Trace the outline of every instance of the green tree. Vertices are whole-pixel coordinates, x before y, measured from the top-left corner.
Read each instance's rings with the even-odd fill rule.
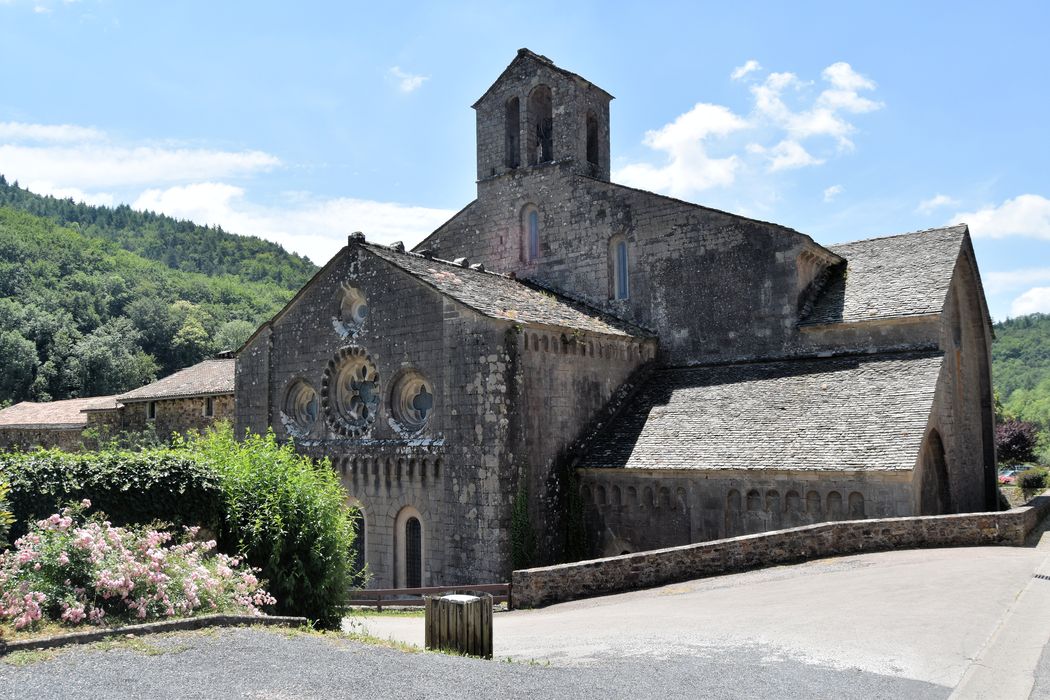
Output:
[[[19,401],[28,398],[36,370],[39,363],[35,344],[16,331],[9,330],[0,332],[0,369],[0,395]]]
[[[156,380],[158,366],[154,359],[142,351],[138,344],[140,334],[128,318],[117,318],[106,323],[82,339],[76,346],[74,359],[79,381],[81,396],[93,396],[120,393]]]

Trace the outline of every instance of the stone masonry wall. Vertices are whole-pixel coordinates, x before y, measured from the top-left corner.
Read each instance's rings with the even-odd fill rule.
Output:
[[[155,419],[149,420],[147,412],[149,402],[128,402],[121,411],[123,430],[138,431],[146,429],[151,423],[158,436],[163,439],[168,439],[176,433],[184,435],[190,431],[203,431],[218,421],[234,421],[234,395],[218,395],[213,397],[213,416],[204,416],[206,397],[196,397],[156,400]]]
[[[1041,496],[1025,507],[994,513],[861,520],[827,523],[653,551],[513,572],[512,583],[513,604],[517,608],[537,607],[591,596],[604,595],[773,565],[791,563],[816,558],[904,548],[1004,545],[1021,546],[1027,535],[1050,510],[1050,497]]]
[[[538,562],[555,561],[560,557],[565,526],[562,518],[564,507],[564,487],[557,466],[569,447],[592,422],[632,373],[655,356],[657,348],[656,341],[582,334],[568,335],[557,329],[537,329],[530,327],[523,333],[521,359],[523,394],[519,412],[524,430],[521,460],[527,465],[531,523],[538,538]]]
[[[4,428],[0,429],[0,450],[28,450],[38,447],[50,448],[55,447],[68,451],[75,451],[81,449],[82,427],[67,429],[20,429]]]
[[[527,167],[530,161],[529,142],[535,133],[535,124],[530,123],[528,112],[529,96],[536,87],[544,85],[551,89],[553,161],[566,164],[577,173],[608,180],[610,171],[609,112],[609,96],[600,90],[532,58],[519,56],[506,72],[475,105],[477,130],[477,177],[479,181],[502,175],[511,170],[507,164],[506,113],[508,101],[517,96],[519,119],[519,168]],[[598,162],[596,166],[588,162],[586,148],[586,119],[588,111],[594,113],[598,122]]]
[[[662,548],[835,520],[894,517],[913,515],[911,472],[890,473],[753,471],[664,471],[579,469],[587,542],[592,556],[606,556]]]
[[[504,579],[510,572],[509,525],[515,478],[507,448],[511,406],[505,394],[516,340],[513,324],[486,318],[452,301],[360,247],[351,244],[302,293],[298,301],[240,354],[237,379],[238,423],[256,430],[272,427],[281,440],[294,439],[297,449],[315,458],[329,458],[341,474],[350,500],[360,505],[365,517],[366,558],[374,587],[405,585],[405,522],[410,515],[420,520],[422,535],[423,585],[440,585]],[[343,434],[327,416],[325,409],[326,377],[348,351],[366,356],[377,374],[370,425],[360,434]],[[397,422],[395,388],[401,377],[416,374],[428,381],[433,402],[425,428],[412,433]],[[287,401],[295,386],[308,385],[317,395],[316,420],[305,429],[297,424]],[[342,305],[347,294],[366,300],[367,312],[359,323],[347,317]]]
[[[796,328],[798,305],[807,284],[797,263],[801,252],[814,244],[809,238],[788,229],[574,174],[568,165],[530,167],[478,183],[478,199],[419,245],[444,258],[466,257],[493,269],[510,272],[565,292],[659,334],[662,361],[676,365],[798,354],[809,349]],[[628,246],[630,299],[612,300],[609,239],[624,234]],[[525,254],[523,212],[533,205],[540,213],[540,255],[532,261]],[[857,339],[855,348],[870,349],[877,332]]]

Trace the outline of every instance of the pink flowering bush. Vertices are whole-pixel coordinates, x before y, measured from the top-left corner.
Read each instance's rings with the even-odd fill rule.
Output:
[[[214,552],[215,541],[197,541],[198,528],[185,528],[185,537],[178,542],[171,533],[155,527],[114,527],[100,515],[85,515],[91,503],[86,499],[30,526],[28,533],[16,541],[14,547],[0,554],[0,620],[12,624],[16,630],[29,627],[42,620],[74,625],[130,621],[138,622],[203,613],[226,612],[261,614],[261,609],[276,604],[250,569],[243,567],[237,558]]]

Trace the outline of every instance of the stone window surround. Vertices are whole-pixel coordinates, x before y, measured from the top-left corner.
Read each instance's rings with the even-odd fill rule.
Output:
[[[410,519],[414,518],[420,523],[420,559],[421,585],[425,586],[428,580],[427,571],[427,531],[422,515],[414,506],[409,505],[401,508],[395,520],[394,540],[395,560],[395,588],[407,587],[407,557],[406,528]]]

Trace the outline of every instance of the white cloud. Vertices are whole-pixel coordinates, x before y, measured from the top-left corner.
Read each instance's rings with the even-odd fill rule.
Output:
[[[84,142],[59,146],[36,146],[17,144],[0,144],[0,166],[8,179],[56,183],[64,187],[87,189],[140,186],[240,176],[269,171],[280,164],[278,157],[259,151],[231,151],[161,146],[128,147]]]
[[[821,164],[826,161],[812,156],[801,144],[793,140],[787,139],[769,148],[756,144],[748,144],[748,152],[765,157],[768,161],[768,171],[773,172]]]
[[[1035,287],[1025,292],[1012,301],[1010,315],[1015,317],[1038,312],[1045,313],[1050,313],[1050,287]]]
[[[1043,283],[1050,283],[1050,267],[1040,267],[1036,268],[1023,268],[1012,270],[987,272],[982,274],[982,280],[985,290],[990,294],[995,294],[1012,291],[1022,288]]]
[[[827,188],[823,191],[823,200],[826,202],[831,202],[840,194],[844,191],[844,186],[835,184]]]
[[[857,114],[876,110],[882,108],[883,104],[860,96],[858,90],[874,90],[875,84],[854,71],[848,63],[839,62],[825,68],[821,75],[831,86],[819,94],[809,109],[794,110],[785,102],[784,93],[789,87],[798,92],[809,85],[792,73],[771,73],[764,82],[751,88],[754,97],[756,117],[762,120],[767,120],[787,131],[790,136],[797,140],[820,136],[829,136],[835,138],[841,150],[852,150],[853,144],[848,136],[855,131],[854,125],[841,116],[841,112]]]
[[[219,182],[205,182],[163,189],[148,189],[132,204],[132,208],[160,212],[202,224],[219,225],[231,232],[257,236],[280,243],[290,250],[306,255],[317,264],[325,264],[346,242],[347,233],[362,230],[370,241],[388,244],[401,239],[408,247],[413,246],[455,213],[448,210],[349,198],[321,199],[301,194],[287,196],[280,206],[272,204],[260,205],[247,201],[245,188]]]
[[[814,96],[811,90],[812,84],[789,72],[773,72],[749,87],[754,106],[746,119],[722,105],[700,103],[662,128],[646,132],[643,143],[653,150],[662,151],[667,160],[661,165],[645,162],[628,163],[617,169],[613,177],[626,184],[680,196],[689,196],[711,188],[733,184],[742,174],[763,171],[771,173],[821,165],[834,155],[853,150],[851,136],[857,131],[849,116],[881,109],[884,105],[859,93],[876,89],[876,84],[843,61],[826,66],[821,75],[825,87]],[[756,61],[750,60],[732,71],[730,77],[736,81],[762,68]],[[747,140],[725,138],[745,130],[751,132]],[[712,155],[712,144],[716,138],[724,139],[718,146],[719,153]]]
[[[959,204],[959,201],[949,196],[941,194],[938,194],[931,198],[922,201],[917,205],[916,212],[924,214],[928,214],[937,209],[948,206],[955,206]]]
[[[400,240],[412,246],[453,215],[454,211],[350,198],[323,199],[300,193],[257,204],[243,185],[228,180],[262,174],[283,166],[276,156],[257,150],[233,151],[172,145],[146,146],[116,143],[103,131],[70,125],[43,125],[0,122],[0,173],[34,192],[96,204],[110,205],[131,200],[133,208],[158,212],[204,224],[220,225],[228,231],[273,240],[322,264],[345,244],[347,233],[362,230],[370,240],[387,243]]]
[[[631,186],[668,192],[677,196],[683,196],[713,187],[731,184],[741,164],[740,157],[715,158],[708,155],[706,142],[713,137],[722,137],[748,127],[747,122],[724,106],[700,103],[668,125],[646,133],[643,142],[647,147],[666,153],[667,161],[662,167],[644,163],[632,164],[617,170],[616,180]]]
[[[420,87],[430,77],[405,72],[398,66],[394,66],[387,71],[391,77],[397,81],[399,90],[406,93],[411,93]]]
[[[104,132],[93,128],[66,124],[60,125],[49,125],[14,122],[0,122],[0,140],[5,141],[26,142],[76,142],[104,140],[106,136]]]
[[[976,211],[956,213],[950,223],[968,223],[972,236],[987,238],[1001,238],[1011,236],[1021,236],[1045,239],[1050,239],[1050,199],[1034,194],[1024,194],[1008,200],[997,206],[987,206]]]
[[[738,80],[755,71],[761,70],[761,66],[757,60],[751,59],[741,66],[735,68],[732,72],[730,76],[732,80]]]

